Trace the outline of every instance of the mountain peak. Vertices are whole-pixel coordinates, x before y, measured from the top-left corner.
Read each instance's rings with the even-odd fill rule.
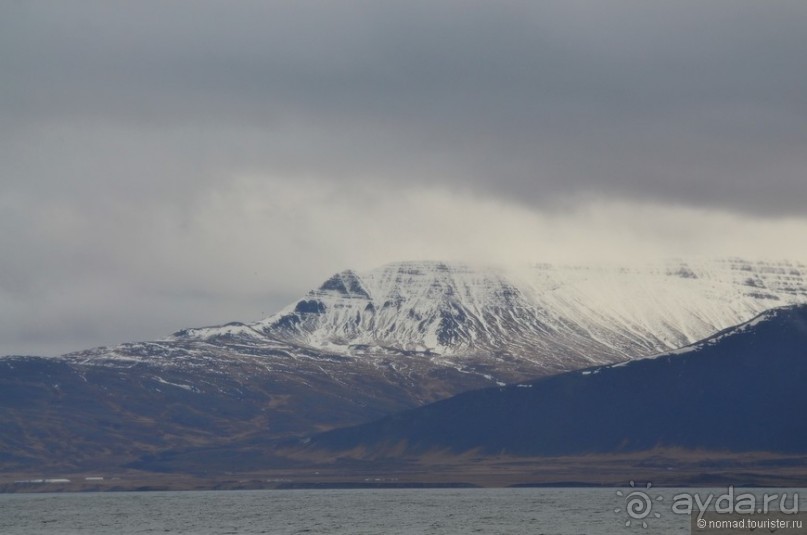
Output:
[[[362,284],[361,280],[355,272],[351,270],[346,270],[334,275],[323,283],[317,291],[324,294],[333,293],[348,297],[370,298]]]

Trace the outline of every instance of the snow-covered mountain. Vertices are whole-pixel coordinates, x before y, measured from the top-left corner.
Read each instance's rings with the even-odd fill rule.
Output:
[[[355,356],[403,353],[425,356],[436,362],[452,361],[460,365],[485,357],[529,362],[528,368],[540,367],[555,371],[657,354],[690,344],[715,332],[745,321],[767,309],[807,301],[807,266],[788,262],[771,263],[728,260],[674,261],[626,266],[567,266],[539,265],[516,271],[437,262],[406,262],[391,264],[362,274],[349,270],[336,274],[298,301],[268,319],[252,324],[183,331],[177,336],[214,340],[228,334],[257,338],[271,337],[319,350]]]
[[[45,465],[97,467],[100,461],[116,466],[135,461],[142,467],[157,467],[161,461],[153,452],[170,451],[173,467],[187,448],[229,448],[233,440],[255,445],[253,465],[267,462],[267,442],[360,423],[477,388],[528,380],[555,373],[650,356],[690,344],[774,307],[807,302],[807,265],[786,262],[768,263],[732,259],[716,261],[678,261],[620,266],[535,266],[515,271],[436,262],[402,262],[363,273],[342,271],[273,316],[251,324],[237,323],[181,331],[161,340],[90,349],[55,357],[0,357],[0,427],[15,430],[0,436],[0,451],[6,452],[4,470]]]

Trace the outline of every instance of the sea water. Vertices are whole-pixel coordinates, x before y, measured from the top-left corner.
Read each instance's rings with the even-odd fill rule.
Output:
[[[0,531],[3,535],[144,534],[346,534],[497,534],[612,535],[622,533],[689,534],[689,516],[671,513],[671,498],[682,489],[652,489],[655,497],[653,513],[645,518],[647,529],[625,512],[625,497],[616,494],[616,489],[570,489],[520,488],[516,489],[405,489],[142,492],[30,494],[0,494]]]

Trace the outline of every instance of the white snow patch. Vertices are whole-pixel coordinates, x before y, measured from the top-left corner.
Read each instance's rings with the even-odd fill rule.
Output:
[[[195,387],[188,385],[170,382],[158,376],[154,376],[154,379],[160,383],[180,388],[190,391],[196,391]]]

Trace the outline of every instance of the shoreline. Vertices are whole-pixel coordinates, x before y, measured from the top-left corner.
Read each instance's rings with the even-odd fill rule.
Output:
[[[633,481],[641,484],[652,483],[653,487],[694,488],[733,486],[747,488],[807,488],[807,456],[760,453],[718,454],[711,452],[654,451],[637,454],[620,454],[549,458],[489,457],[454,457],[438,455],[416,459],[360,460],[334,459],[287,468],[272,468],[243,471],[216,470],[185,472],[179,470],[151,471],[129,469],[69,470],[49,469],[0,473],[0,493],[117,492],[172,491],[336,489],[475,488],[622,488]]]

